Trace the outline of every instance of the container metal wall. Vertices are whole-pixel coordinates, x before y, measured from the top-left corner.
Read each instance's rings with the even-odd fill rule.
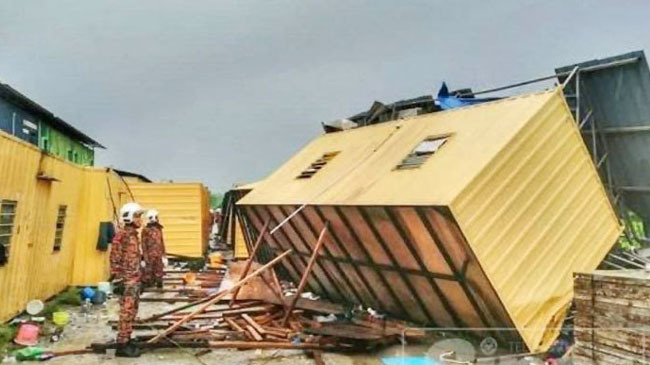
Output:
[[[618,220],[561,93],[557,91],[555,95],[454,201],[451,208],[470,244],[516,325],[532,351],[547,348],[556,335],[572,298],[572,272],[596,269],[622,231]]]
[[[199,183],[130,183],[129,187],[136,201],[146,209],[156,208],[159,212],[160,221],[164,228],[163,233],[167,252],[173,254],[192,257],[201,257],[206,250],[209,232],[207,226],[209,219],[209,200],[206,195],[204,186]]]
[[[39,147],[54,155],[83,166],[94,166],[94,149],[87,147],[62,133],[57,130],[50,127],[42,122],[40,134]]]
[[[84,166],[92,166],[94,163],[94,150],[51,127],[33,114],[29,113],[9,102],[0,99],[0,130],[13,135],[45,150],[49,153],[59,157]],[[23,124],[23,120],[27,120],[38,128],[30,133],[25,133]]]
[[[0,267],[0,323],[20,313],[30,299],[46,299],[56,294],[70,285],[94,284],[108,277],[108,253],[96,250],[99,221],[113,221],[106,180],[112,180],[115,187],[113,191],[114,198],[118,198],[120,189],[115,175],[105,170],[81,167],[42,153],[37,147],[0,131],[0,199],[17,201],[17,207],[9,261],[6,265]],[[54,251],[54,238],[57,215],[60,204],[67,207],[61,247],[59,251]],[[40,174],[57,180],[38,179]]]
[[[97,244],[99,233],[99,222],[116,222],[120,207],[127,202],[128,192],[124,184],[117,174],[101,169],[86,169],[84,188],[82,195],[87,198],[81,200],[83,205],[80,209],[86,215],[76,224],[79,240],[76,242],[71,285],[81,286],[86,285],[95,285],[109,277],[109,270],[108,251],[97,250]]]

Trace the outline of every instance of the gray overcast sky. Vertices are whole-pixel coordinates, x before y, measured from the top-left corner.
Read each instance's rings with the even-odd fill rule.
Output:
[[[145,0],[131,1],[97,0],[0,0],[0,78],[107,146],[108,150],[98,152],[98,164],[139,172],[156,180],[201,181],[219,192],[238,182],[249,182],[264,177],[321,131],[320,122],[333,120],[367,109],[374,100],[389,101],[436,92],[443,79],[453,88],[468,87],[478,89],[550,74],[555,66],[650,47],[650,2],[642,1],[411,1],[300,1],[246,0],[229,1]]]

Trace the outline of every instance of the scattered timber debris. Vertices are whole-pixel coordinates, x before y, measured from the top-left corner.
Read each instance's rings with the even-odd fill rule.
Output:
[[[361,351],[399,342],[403,335],[408,341],[424,338],[424,331],[410,329],[407,323],[377,316],[359,308],[352,308],[318,299],[308,299],[310,293],[303,293],[304,284],[286,291],[287,285],[283,287],[271,268],[290,254],[289,250],[264,265],[256,264],[251,258],[242,265],[234,264],[227,275],[220,269],[200,272],[167,271],[164,289],[151,289],[150,292],[175,293],[175,297],[141,298],[146,300],[190,302],[136,321],[134,328],[140,330],[149,330],[148,334],[137,335],[134,340],[142,349],[171,348],[199,348],[207,350],[224,348],[241,349],[287,349],[304,350],[316,361],[321,360],[321,351]],[[96,343],[88,348],[96,353],[117,347],[114,343]],[[191,280],[194,287],[170,288],[171,283],[187,284]],[[115,329],[117,322],[112,320],[111,324]],[[286,296],[285,292],[292,292],[293,296]],[[308,268],[303,279],[310,273]]]

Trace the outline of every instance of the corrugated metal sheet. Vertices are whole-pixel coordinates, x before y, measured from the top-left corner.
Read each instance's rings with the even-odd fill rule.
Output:
[[[44,123],[40,123],[39,140],[39,147],[52,154],[59,157],[83,166],[94,166],[94,150],[73,139]]]
[[[235,259],[245,259],[249,257],[249,254],[247,246],[245,237],[242,229],[242,225],[238,216],[235,220],[235,224],[234,231],[235,229],[234,244],[234,255]]]
[[[270,218],[272,228],[302,206],[308,204],[276,232],[268,247],[276,251],[293,248],[295,252],[282,268],[295,280],[301,275],[324,221],[330,222],[329,240],[319,255],[309,289],[329,299],[369,305],[424,324],[486,328],[503,327],[517,329],[513,331],[531,351],[546,350],[557,332],[547,329],[560,324],[571,298],[571,272],[594,269],[619,237],[620,226],[559,89],[325,135],[312,142],[237,203],[258,233],[264,221]],[[418,168],[402,169],[395,167],[425,139],[447,135],[448,141]],[[296,178],[323,155],[339,152],[308,178]]]
[[[77,224],[77,236],[79,240],[76,244],[73,264],[71,285],[81,286],[86,285],[95,285],[109,276],[109,265],[107,251],[97,251],[97,244],[99,233],[99,222],[117,222],[116,215],[122,205],[128,202],[128,190],[118,175],[105,169],[85,169],[85,181],[82,196],[90,198],[83,199],[79,211],[84,212],[83,217]]]
[[[206,193],[206,189],[201,183],[129,183],[130,189],[134,196],[136,201],[146,209],[154,208],[158,210],[161,223],[164,227],[164,236],[167,253],[193,257],[201,257],[207,248],[207,243],[209,231],[208,227],[210,218],[209,209],[209,197]]]
[[[304,204],[379,205],[448,205],[472,179],[514,135],[552,96],[552,92],[542,92],[450,111],[445,111],[324,135],[314,140],[256,187],[241,200],[241,204]],[[431,158],[425,162],[424,168],[394,171],[396,166],[426,137],[452,135],[443,147]],[[324,153],[341,151],[310,179],[294,179]],[[435,189],[422,189],[422,186],[435,186]]]
[[[451,205],[452,210],[479,260],[516,325],[523,333],[527,343],[534,348],[546,348],[557,333],[557,328],[546,334],[546,327],[558,328],[572,296],[572,272],[595,269],[605,256],[620,233],[620,228],[597,173],[561,94],[557,92],[517,135],[467,187]]]
[[[618,202],[625,209],[631,209],[644,218],[646,227],[650,227],[650,142],[650,71],[643,51],[636,51],[612,57],[585,62],[556,69],[558,74],[572,69],[576,66],[589,71],[579,72],[580,88],[579,92],[581,120],[591,112],[591,118],[583,125],[584,139],[597,161],[604,159],[601,176],[604,182],[610,185],[614,195],[620,195]],[[575,81],[567,85],[567,94],[573,95],[568,99],[572,107],[576,105],[576,92]],[[596,146],[595,150],[592,126],[597,131]]]
[[[46,300],[69,285],[94,284],[107,278],[108,254],[96,250],[98,225],[100,221],[111,221],[113,216],[108,206],[107,188],[104,181],[112,175],[107,171],[77,166],[55,157],[44,155],[38,148],[0,131],[0,175],[2,179],[0,186],[0,199],[17,201],[17,208],[9,262],[0,269],[0,322],[21,312],[28,301],[35,298]],[[59,205],[67,206],[66,217],[62,240],[61,250],[54,251],[54,235]],[[59,180],[53,181],[38,179],[36,175],[43,175]],[[115,187],[114,194],[118,194],[119,188]]]

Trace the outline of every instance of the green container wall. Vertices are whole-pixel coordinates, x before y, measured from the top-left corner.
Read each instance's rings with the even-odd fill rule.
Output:
[[[49,153],[67,160],[74,163],[85,166],[94,166],[94,150],[77,141],[74,140],[63,134],[57,130],[44,123],[41,123],[40,128],[39,143],[39,147]]]

